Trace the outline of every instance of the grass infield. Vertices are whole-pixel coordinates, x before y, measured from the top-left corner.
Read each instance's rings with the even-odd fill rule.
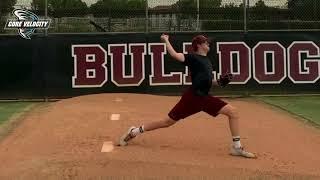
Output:
[[[320,126],[320,108],[319,110],[320,104],[320,96],[296,96],[292,97],[288,96],[289,97],[256,97],[260,100],[261,100],[266,103],[277,107],[288,112],[310,121],[310,122]]]
[[[35,103],[31,102],[0,102],[0,125],[7,121],[12,117],[15,115],[17,115],[23,112],[27,107],[32,105],[33,104]]]

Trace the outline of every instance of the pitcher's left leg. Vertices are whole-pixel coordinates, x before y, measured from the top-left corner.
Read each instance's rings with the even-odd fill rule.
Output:
[[[245,151],[241,145],[240,141],[239,114],[236,108],[225,102],[219,98],[212,96],[208,96],[205,101],[205,105],[203,110],[214,117],[220,114],[226,115],[228,118],[230,131],[232,136],[233,144],[231,148],[231,155],[247,157],[248,158],[256,158],[256,156],[252,153]]]

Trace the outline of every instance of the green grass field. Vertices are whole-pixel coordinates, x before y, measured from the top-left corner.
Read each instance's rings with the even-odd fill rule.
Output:
[[[280,108],[298,116],[308,120],[313,123],[320,125],[320,108],[319,110],[320,104],[320,96],[304,96],[300,97],[296,96],[292,96],[290,97],[258,97],[258,99],[263,101],[264,102]]]
[[[14,115],[18,113],[20,113],[26,108],[30,106],[35,103],[29,102],[0,102],[0,125],[2,124],[6,121],[10,119]]]

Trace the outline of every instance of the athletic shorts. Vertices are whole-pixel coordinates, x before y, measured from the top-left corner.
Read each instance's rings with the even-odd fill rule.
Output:
[[[208,95],[209,96],[201,96],[195,95],[192,89],[193,88],[188,88],[184,93],[179,101],[168,114],[169,117],[174,120],[177,121],[185,118],[201,111],[203,111],[215,117],[217,116],[219,112],[227,103],[221,100],[220,98]]]

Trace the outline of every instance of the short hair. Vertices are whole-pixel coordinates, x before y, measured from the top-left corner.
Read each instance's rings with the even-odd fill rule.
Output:
[[[192,43],[192,47],[193,51],[197,51],[198,50],[198,46],[196,45],[201,44],[206,42],[210,43],[210,40],[206,37],[203,35],[198,35],[194,37],[193,36]]]

